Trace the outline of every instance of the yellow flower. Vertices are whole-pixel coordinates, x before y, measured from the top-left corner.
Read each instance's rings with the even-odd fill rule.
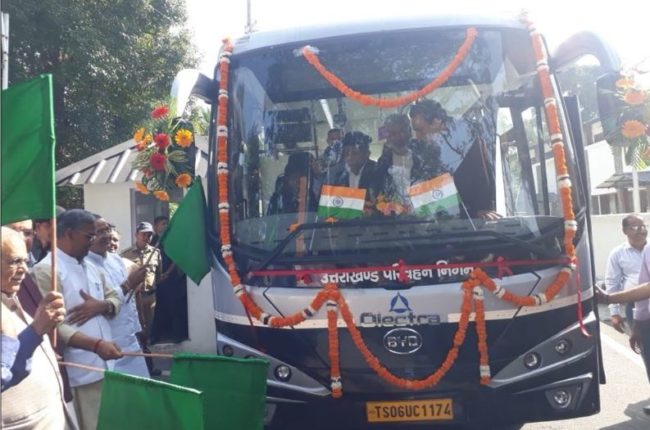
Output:
[[[190,175],[186,173],[182,173],[176,178],[175,182],[177,186],[181,188],[185,188],[191,184],[192,183],[192,179]]]
[[[185,148],[186,147],[190,146],[192,142],[192,132],[186,129],[181,129],[176,132],[176,133],[174,138],[176,143],[180,146]]]
[[[133,138],[137,144],[138,143],[142,141],[144,137],[145,129],[143,128],[139,128],[135,133],[133,137]]]
[[[169,196],[167,192],[162,190],[158,190],[153,193],[156,198],[162,201],[169,201]]]
[[[143,183],[139,182],[135,182],[135,187],[137,191],[143,194],[149,194],[149,190],[148,189]]]
[[[153,141],[153,137],[151,133],[147,133],[144,137],[144,143],[147,144],[151,143]]]
[[[645,125],[641,122],[637,120],[629,120],[624,122],[621,132],[624,137],[632,139],[639,137],[645,133]]]
[[[645,93],[641,91],[637,90],[631,90],[627,92],[626,92],[624,96],[624,99],[627,104],[635,106],[640,105],[645,101],[646,97]]]

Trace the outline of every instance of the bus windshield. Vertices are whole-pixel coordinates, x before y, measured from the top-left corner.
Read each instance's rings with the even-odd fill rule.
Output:
[[[441,261],[485,261],[499,257],[549,259],[562,256],[563,219],[544,107],[529,36],[523,29],[478,28],[478,34],[461,64],[442,86],[413,103],[395,109],[364,105],[344,95],[307,62],[300,49],[309,43],[323,65],[339,79],[359,93],[386,100],[415,92],[440,75],[454,58],[466,37],[466,29],[454,27],[368,34],[322,39],[257,49],[232,55],[229,130],[231,176],[230,193],[234,247],[248,270],[263,267],[335,267],[391,264],[401,259],[413,264]],[[567,163],[572,174],[574,166],[570,137],[565,131]],[[574,210],[579,211],[582,200],[578,187],[574,187]]]

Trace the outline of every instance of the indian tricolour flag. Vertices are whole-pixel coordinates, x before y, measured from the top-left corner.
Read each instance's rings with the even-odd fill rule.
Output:
[[[366,193],[366,189],[359,189],[340,186],[323,185],[320,198],[318,212],[319,217],[327,218],[331,217],[341,219],[350,219],[360,217],[363,213],[365,199]]]
[[[448,172],[430,180],[413,185],[409,189],[409,194],[415,213],[422,216],[433,215],[444,213],[450,215],[456,215],[460,212],[459,202],[460,204],[459,196],[452,177]]]

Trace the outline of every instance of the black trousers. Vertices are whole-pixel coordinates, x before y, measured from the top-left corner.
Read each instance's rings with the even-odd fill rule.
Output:
[[[641,354],[645,364],[648,379],[650,382],[650,319],[645,321],[635,321],[635,326],[639,327],[641,350]]]

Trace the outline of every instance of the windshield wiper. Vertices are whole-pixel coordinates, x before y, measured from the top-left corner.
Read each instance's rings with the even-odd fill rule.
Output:
[[[344,228],[360,226],[367,227],[367,226],[388,224],[392,225],[419,224],[435,224],[440,222],[436,220],[403,220],[396,222],[395,219],[360,219],[354,220],[339,221],[335,223],[308,223],[299,225],[273,249],[266,259],[265,258],[255,270],[258,271],[266,269],[284,250],[286,247],[302,233],[311,230],[328,229],[344,227]]]

